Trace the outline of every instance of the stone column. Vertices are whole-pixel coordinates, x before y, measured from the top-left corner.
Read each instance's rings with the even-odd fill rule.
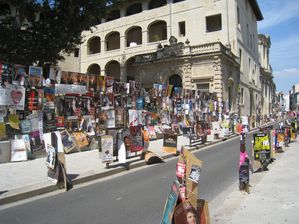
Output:
[[[126,82],[127,80],[127,75],[126,66],[124,65],[120,65],[120,81],[122,82]]]
[[[185,60],[183,66],[183,87],[185,88],[189,88],[190,90],[193,86],[191,81],[192,77],[191,69],[192,67],[192,63],[187,60]]]

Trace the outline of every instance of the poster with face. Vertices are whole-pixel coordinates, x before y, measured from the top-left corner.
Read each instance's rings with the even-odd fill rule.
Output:
[[[65,153],[69,153],[76,149],[76,146],[72,138],[68,132],[68,131],[65,130],[60,132],[62,144],[63,145],[63,149]]]
[[[0,61],[0,80],[1,84],[5,85],[10,84],[12,83],[13,75],[13,69],[12,65],[5,63],[1,63]]]
[[[116,124],[118,127],[124,125],[124,109],[122,108],[118,108],[115,110],[116,116],[115,114]]]
[[[8,84],[4,87],[0,86],[0,106],[12,106],[17,110],[24,110],[25,100],[25,88],[23,87],[17,87],[16,89],[16,86],[9,84]]]
[[[25,80],[27,77],[26,71],[26,67],[21,65],[14,65],[14,70],[13,83],[16,84],[24,86],[23,85],[25,84]]]
[[[83,86],[87,86],[88,76],[86,74],[82,73],[78,73],[78,84]]]
[[[104,92],[106,91],[106,81],[105,76],[98,76],[97,79],[97,87],[98,91],[103,93]]]
[[[93,92],[96,91],[97,86],[97,82],[96,75],[94,74],[89,74],[88,77],[88,84],[89,92]]]
[[[109,99],[108,95],[102,95],[101,98],[102,104],[101,105],[101,109],[104,110],[109,110]]]
[[[113,93],[113,89],[114,83],[115,82],[114,78],[109,76],[105,76],[106,91],[108,93]]]
[[[109,108],[110,109],[114,109],[114,94],[112,93],[107,93]]]
[[[115,108],[123,108],[123,96],[121,95],[116,95],[115,94],[114,99]]]
[[[59,85],[60,84],[68,84],[68,81],[69,77],[68,79],[69,72],[65,71],[61,71],[61,76]]]
[[[108,110],[107,113],[108,118],[107,123],[107,128],[115,128],[115,110]]]

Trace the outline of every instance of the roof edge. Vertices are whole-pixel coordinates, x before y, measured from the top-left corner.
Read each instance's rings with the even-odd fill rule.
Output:
[[[251,6],[252,7],[254,12],[256,16],[258,21],[260,21],[264,19],[264,18],[261,11],[259,6],[256,0],[249,0],[249,2]]]

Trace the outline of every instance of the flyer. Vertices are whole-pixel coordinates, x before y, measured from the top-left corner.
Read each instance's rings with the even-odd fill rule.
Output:
[[[29,69],[30,85],[34,87],[40,87],[42,83],[42,77],[43,71],[42,67],[29,66]]]
[[[109,135],[104,135],[106,136],[101,136],[101,142],[102,158],[102,162],[105,163],[112,163],[113,161],[113,137]]]
[[[24,139],[12,139],[11,142],[11,162],[24,161],[28,160],[27,159],[27,152],[25,143]]]
[[[64,130],[60,132],[61,136],[61,139],[63,147],[65,153],[69,153],[76,149],[76,146],[72,139],[72,138],[68,132],[69,131]]]

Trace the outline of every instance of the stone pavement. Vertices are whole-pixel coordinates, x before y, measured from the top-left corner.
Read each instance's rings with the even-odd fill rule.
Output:
[[[299,165],[298,161],[299,157],[299,140],[290,144],[290,147],[284,148],[284,152],[276,155],[276,160],[268,166],[269,170],[259,173],[255,173],[251,176],[250,185],[251,185],[250,194],[238,191],[238,181],[233,188],[221,193],[225,196],[221,199],[216,199],[209,204],[210,210],[211,223],[232,224],[242,223],[243,224],[276,224],[287,223],[294,224],[299,223]]]

